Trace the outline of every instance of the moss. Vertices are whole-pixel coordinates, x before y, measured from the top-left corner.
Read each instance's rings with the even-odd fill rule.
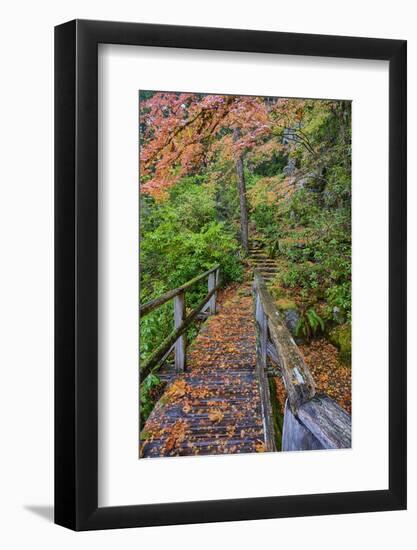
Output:
[[[151,433],[148,431],[142,430],[140,433],[140,440],[143,441],[144,441],[150,438],[151,437]]]
[[[284,295],[285,294],[284,289],[274,282],[269,286],[269,290],[270,292],[276,300],[277,299],[282,298]]]
[[[351,364],[351,326],[347,324],[341,325],[334,328],[329,332],[329,341],[333,344],[339,349],[340,353],[340,357],[343,362],[347,364]]]
[[[274,300],[279,301],[280,299],[287,300],[287,298],[291,298],[289,296],[289,291],[281,286],[278,276],[276,276],[269,285],[269,291],[274,299]]]
[[[277,451],[281,451],[282,449],[283,418],[284,418],[280,411],[279,403],[277,399],[276,386],[276,380],[272,377],[268,377],[270,393],[271,400],[272,416],[273,425],[274,431],[274,436],[275,444]]]
[[[277,299],[275,303],[277,308],[282,311],[292,310],[296,310],[297,308],[296,302],[286,297],[282,297],[278,299]]]

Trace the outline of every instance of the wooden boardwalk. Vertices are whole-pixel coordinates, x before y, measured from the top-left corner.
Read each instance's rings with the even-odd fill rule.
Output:
[[[255,372],[256,360],[255,332],[252,297],[246,288],[240,287],[220,306],[218,314],[209,319],[195,341],[187,357],[187,372],[178,376],[168,387],[148,419],[142,432],[141,457],[147,457],[262,452],[266,449],[258,379]]]
[[[192,280],[141,306],[141,315],[145,315],[169,300],[174,299],[174,330],[141,366],[142,381],[155,368],[160,367],[170,352],[174,350],[174,369],[158,370],[161,379],[167,382],[167,387],[151,413],[140,434],[140,456],[144,458],[156,457],[248,453],[281,450],[296,450],[349,448],[351,444],[351,417],[328,396],[316,394],[314,380],[296,343],[281,319],[267,286],[274,278],[277,272],[276,262],[268,257],[258,244],[252,248],[249,262],[254,271],[254,279],[226,290],[220,304],[216,306],[216,297],[220,287],[218,280],[219,266],[214,267]],[[277,435],[280,430],[272,409],[272,402],[275,398],[271,379],[274,375],[282,378],[287,393],[281,442]],[[208,294],[194,310],[188,313],[185,306],[184,292],[196,283],[208,276]],[[185,333],[197,315],[210,315],[190,349],[186,353]]]

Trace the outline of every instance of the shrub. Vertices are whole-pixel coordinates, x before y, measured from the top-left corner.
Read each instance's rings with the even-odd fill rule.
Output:
[[[297,336],[303,335],[306,339],[308,341],[319,332],[324,332],[325,326],[323,319],[321,318],[313,308],[301,308],[300,317],[298,321],[295,330],[296,337]]]
[[[232,232],[223,222],[213,221],[214,204],[213,191],[210,187],[202,184],[201,178],[187,178],[171,190],[170,200],[158,204],[145,197],[141,203],[142,210],[146,210],[145,220],[141,227],[140,256],[141,275],[140,302],[144,303],[171,289],[176,288],[207,270],[216,264],[220,264],[221,280],[224,284],[242,279],[243,271],[240,255],[240,248]],[[171,301],[143,318],[140,323],[140,354],[142,361],[157,347],[173,328],[173,307]],[[186,308],[193,308],[207,292],[207,281],[205,280],[193,286],[186,293]],[[192,337],[194,332],[190,331]]]

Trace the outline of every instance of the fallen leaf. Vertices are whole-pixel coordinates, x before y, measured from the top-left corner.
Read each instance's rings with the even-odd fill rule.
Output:
[[[168,400],[172,401],[182,397],[186,394],[187,389],[187,385],[185,381],[186,380],[180,379],[178,380],[177,380],[172,384],[170,386],[167,390],[165,394],[165,396]]]
[[[258,440],[255,444],[255,448],[256,452],[261,453],[261,452],[265,452],[266,450],[265,444],[261,441]]]
[[[232,438],[235,432],[235,426],[229,426],[226,431],[228,437]]]
[[[211,421],[214,422],[219,422],[223,419],[224,415],[219,409],[214,409],[213,411],[209,412],[208,416]]]

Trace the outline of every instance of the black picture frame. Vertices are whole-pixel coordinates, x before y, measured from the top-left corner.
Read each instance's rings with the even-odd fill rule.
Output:
[[[406,509],[406,41],[212,28],[205,28],[97,21],[75,20],[55,27],[55,523],[76,530],[86,530],[316,515],[395,510]],[[98,313],[98,43],[199,49],[379,60],[389,61],[389,476],[389,488],[385,490],[254,498],[111,507],[98,507]]]

